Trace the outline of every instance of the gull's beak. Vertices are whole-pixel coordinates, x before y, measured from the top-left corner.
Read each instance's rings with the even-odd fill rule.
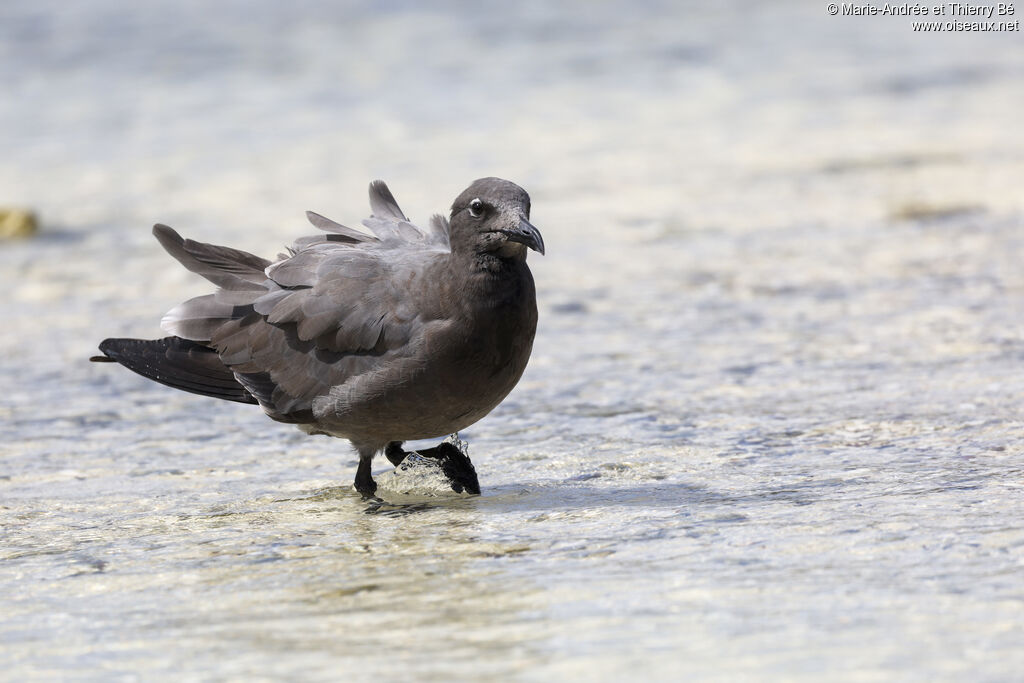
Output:
[[[534,250],[545,255],[545,248],[543,238],[538,229],[534,226],[525,218],[521,218],[518,227],[514,230],[502,230],[509,241],[521,243]]]

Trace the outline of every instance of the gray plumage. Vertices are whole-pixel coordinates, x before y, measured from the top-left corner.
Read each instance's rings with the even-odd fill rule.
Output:
[[[98,360],[114,360],[146,376],[179,389],[241,402],[257,402],[272,419],[297,424],[306,431],[349,439],[361,455],[355,486],[366,495],[376,489],[369,472],[373,456],[390,443],[443,436],[469,426],[494,409],[520,380],[531,351],[537,320],[534,283],[526,261],[527,247],[544,253],[542,235],[529,223],[530,201],[526,192],[511,182],[489,177],[476,181],[453,202],[450,221],[435,215],[424,230],[409,221],[382,180],[370,184],[371,217],[362,222],[373,234],[347,227],[308,211],[309,222],[328,233],[301,239],[274,262],[238,250],[187,240],[165,225],[154,226],[154,235],[182,265],[218,286],[218,291],[186,301],[165,314],[160,325],[172,336],[158,341],[105,339]]]

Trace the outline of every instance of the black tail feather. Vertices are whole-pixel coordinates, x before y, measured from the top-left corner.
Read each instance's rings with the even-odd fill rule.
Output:
[[[231,370],[223,364],[215,350],[196,342],[173,336],[155,340],[123,339],[105,339],[98,347],[105,356],[96,356],[89,360],[104,362],[114,361],[147,378],[179,390],[241,403],[256,404],[256,399],[235,378]]]

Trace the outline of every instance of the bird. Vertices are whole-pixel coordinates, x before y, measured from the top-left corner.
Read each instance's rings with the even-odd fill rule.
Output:
[[[526,191],[511,181],[492,177],[477,179],[454,200],[448,218],[436,213],[423,229],[408,220],[384,181],[376,180],[369,185],[371,216],[361,222],[370,232],[351,228],[309,211],[306,218],[324,233],[300,238],[273,261],[237,249],[185,239],[169,226],[157,223],[152,231],[163,248],[187,269],[205,278],[218,289],[175,306],[161,319],[162,339],[109,338],[101,342],[95,361],[116,362],[145,377],[175,389],[234,402],[259,405],[270,418],[305,431],[347,439],[359,455],[353,488],[367,499],[378,489],[371,472],[373,457],[384,450],[394,463],[405,441],[437,438],[463,430],[493,411],[518,383],[531,355],[538,319],[535,284],[526,260],[528,250],[545,253],[544,237],[530,221],[531,202]]]

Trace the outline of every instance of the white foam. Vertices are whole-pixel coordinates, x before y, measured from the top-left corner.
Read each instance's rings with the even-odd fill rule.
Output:
[[[473,495],[465,491],[458,493],[453,490],[451,482],[442,469],[439,460],[423,456],[414,451],[410,453],[393,471],[374,476],[378,486],[376,493],[377,497],[386,497],[390,494],[405,497],[424,497],[428,498],[447,497],[463,498]],[[450,443],[468,457],[468,444],[459,438],[457,434],[451,434],[443,442]]]

